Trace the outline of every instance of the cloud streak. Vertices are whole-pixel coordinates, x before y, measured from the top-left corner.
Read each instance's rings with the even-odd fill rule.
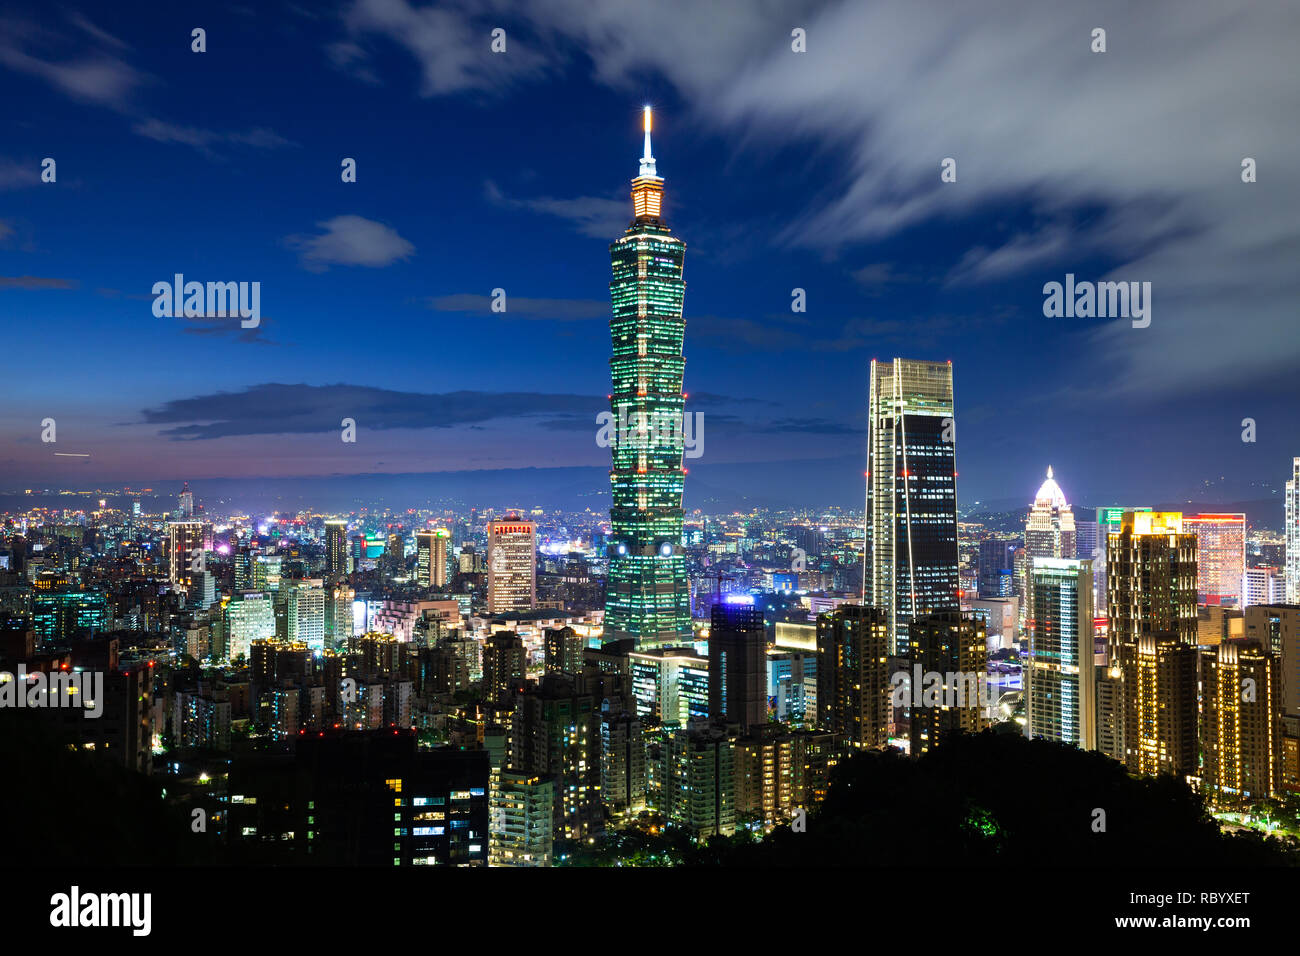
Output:
[[[592,396],[540,393],[497,393],[466,390],[439,394],[417,393],[342,384],[319,386],[300,384],[266,383],[235,392],[218,392],[170,401],[141,413],[141,423],[172,426],[161,430],[160,434],[174,441],[208,440],[240,435],[308,434],[340,431],[342,418],[354,418],[359,430],[424,429],[474,425],[496,420],[542,415],[593,413],[600,400]]]

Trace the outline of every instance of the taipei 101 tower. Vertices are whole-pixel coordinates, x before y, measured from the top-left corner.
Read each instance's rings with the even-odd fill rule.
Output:
[[[644,149],[638,176],[631,181],[634,218],[622,237],[612,243],[611,412],[621,426],[612,447],[609,559],[604,623],[606,640],[632,637],[643,649],[682,643],[691,639],[689,588],[682,545],[683,519],[683,351],[684,243],[673,235],[661,218],[663,184],[651,151],[651,110],[644,108]]]

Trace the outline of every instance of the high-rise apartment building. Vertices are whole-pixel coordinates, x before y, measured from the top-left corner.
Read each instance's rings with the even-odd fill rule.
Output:
[[[492,795],[489,855],[489,865],[501,867],[547,867],[552,865],[553,849],[553,823],[555,795],[555,782],[551,777],[502,769]]]
[[[1244,639],[1261,643],[1279,664],[1279,708],[1288,718],[1300,718],[1300,606],[1275,604],[1247,607],[1244,611]]]
[[[1120,530],[1107,535],[1108,659],[1118,682],[1118,705],[1122,717],[1122,758],[1130,772],[1149,774],[1169,773],[1185,776],[1197,773],[1198,737],[1197,706],[1197,562],[1196,535],[1185,532],[1181,512],[1126,511],[1121,517]]]
[[[914,670],[936,683],[938,702],[912,681],[909,711],[911,754],[919,755],[941,744],[944,736],[953,732],[976,733],[988,725],[985,703],[988,695],[986,633],[984,623],[976,617],[956,611],[943,611],[914,619],[909,629],[909,656]]]
[[[1266,644],[1256,641],[1232,641],[1201,649],[1201,709],[1202,789],[1212,806],[1223,807],[1247,804],[1274,795],[1281,785],[1282,749],[1278,663]]]
[[[504,707],[513,705],[515,696],[526,675],[527,654],[522,640],[517,633],[507,631],[498,631],[483,641],[482,668],[485,698],[491,703]]]
[[[632,182],[634,218],[622,237],[611,244],[611,414],[620,427],[612,443],[610,532],[604,625],[608,639],[632,638],[646,648],[685,643],[691,636],[690,595],[682,544],[684,467],[683,314],[685,244],[672,233],[661,217],[662,186],[650,148],[650,110],[645,108],[645,146],[638,175]]]
[[[1096,749],[1093,596],[1091,560],[1037,557],[1030,570],[1028,593],[1030,605],[1027,620],[1029,649],[1025,667],[1026,735],[1071,744],[1084,749]]]
[[[536,527],[533,522],[513,515],[503,519],[490,521],[487,527],[488,549],[488,613],[497,615],[512,611],[532,610],[536,605]]]
[[[555,781],[554,834],[557,839],[586,840],[603,831],[603,811],[601,803],[600,714],[599,702],[590,694],[581,692],[567,675],[551,674],[519,695],[511,719],[507,761],[509,770],[550,778]]]
[[[669,820],[697,837],[728,836],[735,832],[738,812],[736,786],[737,737],[726,729],[700,722],[686,727],[665,730],[660,748],[659,777],[662,781],[660,810]]]
[[[325,521],[325,574],[327,582],[336,582],[346,577],[348,556],[346,535],[347,525],[346,521],[334,519]]]
[[[646,809],[649,783],[645,726],[635,714],[610,708],[601,714],[600,729],[601,799],[610,814],[618,818],[636,814]]]
[[[845,736],[854,747],[878,747],[887,743],[890,717],[890,689],[888,659],[891,652],[888,616],[882,609],[861,605],[844,604],[819,616],[817,623],[817,712],[819,726]]]
[[[1111,645],[1153,635],[1171,636],[1182,643],[1194,645],[1197,640],[1197,564],[1196,535],[1184,532],[1182,513],[1172,512],[1124,512],[1119,532],[1110,532],[1107,543],[1108,637]]]
[[[436,588],[445,588],[448,580],[448,548],[451,534],[445,529],[422,530],[416,533],[417,555],[417,582],[421,587]]]
[[[1142,633],[1135,637],[1127,632],[1112,644],[1114,661],[1118,669],[1122,686],[1124,761],[1130,773],[1153,775],[1168,773],[1184,777],[1198,772],[1197,647],[1169,633]],[[1111,589],[1112,602],[1117,592]]]
[[[168,522],[169,581],[174,586],[189,593],[202,578],[202,573],[206,570],[204,542],[204,524],[200,521],[183,520]]]
[[[1240,513],[1184,515],[1184,532],[1195,534],[1197,538],[1198,602],[1203,605],[1219,605],[1242,606],[1246,553],[1246,515]]]
[[[544,654],[545,668],[546,672],[560,672],[577,676],[583,673],[583,652],[586,646],[586,639],[581,636],[571,627],[566,626],[561,628],[547,628],[544,637],[545,645]]]
[[[890,640],[895,653],[906,653],[908,623],[914,616],[959,608],[958,553],[955,482],[955,431],[952,364],[895,358],[891,363],[871,361],[868,412],[867,549],[867,584],[864,604],[881,608],[887,613]]]
[[[1098,529],[1097,555],[1094,561],[1094,589],[1097,613],[1104,616],[1107,612],[1108,602],[1106,564],[1106,552],[1109,534],[1120,532],[1123,514],[1128,511],[1141,512],[1151,512],[1151,507],[1137,507],[1108,506],[1096,509],[1096,518]]]

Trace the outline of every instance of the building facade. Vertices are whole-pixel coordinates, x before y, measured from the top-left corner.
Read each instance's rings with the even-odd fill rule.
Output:
[[[867,549],[867,585],[863,603],[886,611],[893,653],[906,653],[908,623],[914,616],[959,608],[958,553],[955,483],[955,431],[952,364],[895,358],[890,363],[871,361],[868,409]]]
[[[643,648],[684,643],[691,635],[690,595],[682,543],[684,466],[683,315],[685,243],[673,235],[662,219],[662,185],[650,147],[650,111],[645,109],[645,146],[638,176],[631,182],[635,218],[622,237],[611,244],[611,414],[619,426],[612,441],[611,502],[604,632],[609,639],[634,638]]]

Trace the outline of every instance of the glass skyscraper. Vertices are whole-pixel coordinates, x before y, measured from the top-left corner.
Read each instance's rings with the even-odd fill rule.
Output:
[[[687,641],[691,633],[689,590],[682,547],[683,439],[684,412],[683,379],[683,271],[685,244],[673,235],[661,218],[663,179],[658,176],[650,145],[650,110],[645,108],[645,145],[638,176],[631,182],[635,218],[622,237],[611,245],[612,414],[619,427],[612,445],[611,491],[612,495],[605,625],[606,639],[633,638],[643,648]]]
[[[1029,570],[1028,613],[1029,654],[1025,672],[1026,688],[1027,735],[1072,744],[1084,749],[1096,749],[1094,674],[1093,576],[1090,559],[1036,557]]]
[[[887,611],[890,645],[898,655],[908,652],[907,623],[915,616],[959,608],[957,520],[955,493],[955,443],[952,363],[894,359],[890,363],[871,361],[868,417],[867,548],[866,602]]]

